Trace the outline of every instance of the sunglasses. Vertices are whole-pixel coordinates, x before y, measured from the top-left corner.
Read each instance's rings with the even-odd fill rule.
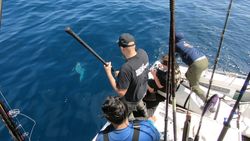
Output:
[[[123,40],[119,40],[121,41],[118,41],[118,46],[121,47],[119,46],[124,47],[131,47],[135,45],[135,44],[128,45],[129,43]]]

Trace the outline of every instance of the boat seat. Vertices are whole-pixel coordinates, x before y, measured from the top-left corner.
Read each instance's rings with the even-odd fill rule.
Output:
[[[216,91],[220,93],[229,97],[233,98],[236,93],[236,89],[233,87],[227,86],[229,87],[222,86],[224,85],[215,81],[212,83],[211,90],[212,90]],[[201,78],[201,80],[199,84],[207,89],[208,89],[209,85],[209,82],[208,81]],[[189,88],[189,84],[187,80],[183,82],[182,85],[183,85],[188,88]]]
[[[233,94],[234,95],[236,90],[234,89],[227,88],[219,86],[215,84],[212,84],[211,89],[214,90],[227,94],[231,94],[229,95]],[[201,82],[199,84],[207,88],[209,87],[209,84]]]

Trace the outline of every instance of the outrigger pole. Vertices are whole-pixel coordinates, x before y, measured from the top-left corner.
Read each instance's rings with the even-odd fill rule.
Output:
[[[174,0],[170,0],[170,26],[169,45],[169,56],[168,71],[166,88],[167,90],[167,94],[166,98],[167,98],[166,102],[165,117],[165,126],[164,141],[167,141],[168,115],[168,110],[169,96],[170,91],[172,95],[172,99],[173,117],[173,125],[174,137],[174,141],[177,141],[177,136],[176,111],[176,101],[175,92],[176,88],[175,79],[175,19],[174,15],[175,7],[175,2]],[[171,79],[171,84],[170,82]],[[170,74],[171,72],[171,76]]]
[[[15,141],[23,141],[25,140],[18,128],[12,120],[12,119],[9,115],[7,109],[1,101],[0,102],[0,115],[7,128],[8,128],[9,132]]]
[[[206,96],[206,101],[207,101],[211,87],[213,78],[215,71],[219,58],[220,52],[224,38],[224,34],[226,30],[228,20],[230,15],[232,3],[233,0],[230,0],[230,2],[228,8],[226,19],[225,24],[224,22],[224,27],[222,32],[221,35],[219,46],[216,56],[213,68],[212,74],[210,79],[209,84],[208,90]]]
[[[0,0],[0,28],[1,30],[1,26],[2,16],[2,3],[3,5],[2,0]]]
[[[98,55],[92,48],[79,37],[70,27],[66,27],[65,30],[68,34],[69,34],[74,38],[82,45],[89,51],[100,61],[105,65],[107,65],[105,60]],[[115,69],[111,68],[112,72],[114,72],[114,70]]]
[[[231,112],[226,122],[224,122],[224,126],[219,136],[217,141],[221,141],[223,140],[225,135],[227,132],[227,131],[230,127],[230,123],[236,110],[239,105],[239,103],[242,97],[246,90],[249,83],[250,77],[250,72],[249,72],[247,77],[241,90],[238,98],[232,110],[231,111]]]

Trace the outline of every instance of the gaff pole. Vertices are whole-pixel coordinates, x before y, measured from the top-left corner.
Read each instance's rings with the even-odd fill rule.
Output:
[[[92,48],[79,37],[70,27],[66,27],[65,30],[65,31],[78,41],[82,46],[83,44],[83,48],[84,47],[90,52],[100,61],[105,65],[107,65],[105,60],[98,55]],[[114,72],[114,70],[115,69],[111,68],[112,72]]]

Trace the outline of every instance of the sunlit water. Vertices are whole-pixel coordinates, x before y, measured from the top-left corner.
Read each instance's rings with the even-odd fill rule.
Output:
[[[23,113],[33,118],[37,122],[32,137],[32,141],[84,141],[91,140],[105,122],[101,117],[100,105],[107,95],[115,95],[107,79],[101,63],[75,40],[64,31],[65,26],[69,26],[103,58],[107,61],[112,61],[113,68],[118,69],[123,62],[120,51],[116,43],[118,36],[123,32],[130,32],[135,36],[138,47],[147,50],[151,63],[168,51],[169,19],[169,2],[161,0],[156,1],[146,0],[133,1],[107,0],[75,0],[71,1],[61,0],[19,0],[15,1],[3,1],[3,16],[0,34],[0,88],[12,108],[18,108]],[[207,1],[193,0],[191,1],[176,1],[176,30],[184,33],[187,40],[209,57],[211,69],[214,62],[219,43],[220,37],[225,20],[229,1],[223,0],[215,0]],[[229,20],[217,68],[219,70],[235,72],[246,75],[250,69],[250,49],[249,45],[250,29],[250,0],[241,0],[233,3]],[[7,141],[11,140],[7,130],[2,122],[0,122],[0,140]],[[22,117],[17,117],[28,132],[34,123]]]

